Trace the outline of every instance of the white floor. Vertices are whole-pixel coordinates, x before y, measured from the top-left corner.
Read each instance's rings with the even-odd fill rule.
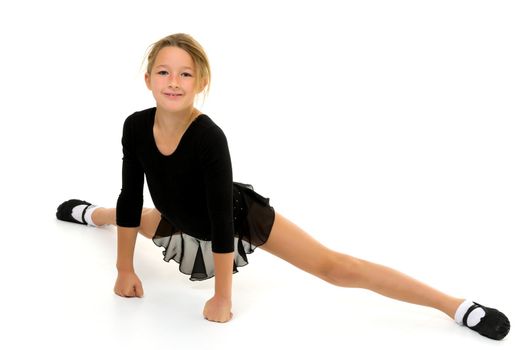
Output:
[[[439,311],[395,301],[364,290],[354,290],[335,287],[307,274],[259,249],[249,257],[251,263],[234,276],[234,318],[227,324],[212,323],[203,319],[201,313],[204,302],[213,294],[213,280],[192,282],[179,272],[177,263],[161,261],[161,249],[142,236],[137,241],[135,264],[145,290],[144,298],[120,298],[113,293],[116,234],[113,226],[100,229],[56,221],[51,201],[44,200],[40,214],[34,215],[28,225],[21,224],[4,227],[5,236],[2,251],[3,275],[2,316],[5,320],[3,341],[12,349],[26,349],[32,346],[89,349],[99,346],[132,349],[190,347],[194,349],[227,349],[238,345],[263,350],[271,346],[315,348],[325,346],[365,348],[392,347],[437,349],[461,347],[483,349],[493,347],[496,343],[456,324]],[[391,266],[401,266],[443,290],[474,298],[479,302],[504,310],[511,320],[513,327],[509,337],[497,346],[516,350],[522,343],[523,306],[521,282],[517,281],[521,269],[515,264],[518,252],[510,246],[505,252],[486,241],[476,245],[476,249],[493,260],[480,259],[472,269],[468,266],[476,252],[474,248],[451,249],[464,252],[463,256],[450,256],[446,253],[417,252],[428,245],[428,239],[411,244],[392,247],[395,252],[383,254],[392,261]],[[362,250],[364,255],[389,251],[376,243],[381,237],[360,237],[360,246],[370,246]],[[14,215],[13,219],[23,220],[22,215]],[[432,261],[441,255],[442,263]],[[32,220],[37,220],[40,224],[35,228]]]
[[[2,44],[0,90],[2,113],[0,130],[2,243],[0,247],[0,349],[233,349],[333,348],[340,349],[524,349],[523,237],[525,233],[525,108],[523,102],[525,12],[519,2],[439,1],[296,2],[206,2],[150,1],[146,2],[92,1],[82,4],[54,0],[0,3]],[[235,181],[252,184],[279,211],[329,247],[403,271],[451,295],[469,298],[507,313],[513,328],[505,341],[495,342],[456,324],[440,311],[396,301],[365,290],[338,289],[258,249],[234,277],[233,320],[223,325],[203,320],[202,307],[213,292],[213,280],[192,283],[175,262],[164,263],[160,249],[142,236],[137,241],[135,267],[145,289],[145,298],[122,298],[114,295],[116,243],[115,227],[96,229],[55,220],[56,207],[65,199],[81,198],[103,206],[114,206],[121,187],[121,135],[124,118],[155,103],[142,82],[141,61],[149,44],[173,32],[190,32],[205,46],[212,63],[212,90],[202,110],[220,125],[228,137]],[[152,205],[145,186],[145,206]]]

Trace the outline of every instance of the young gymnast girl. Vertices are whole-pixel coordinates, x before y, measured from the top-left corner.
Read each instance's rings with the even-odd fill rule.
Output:
[[[247,255],[259,247],[332,284],[343,287],[365,288],[391,298],[434,308],[443,312],[456,322],[492,339],[502,340],[510,330],[509,319],[501,312],[468,299],[450,296],[391,268],[329,249],[317,241],[299,227],[274,210],[268,199],[255,192],[252,185],[233,181],[231,160],[226,136],[214,120],[194,107],[194,100],[198,94],[208,92],[211,74],[207,56],[200,44],[187,34],[179,33],[162,38],[150,47],[145,81],[156,102],[156,107],[136,112],[126,118],[123,125],[122,144],[122,187],[115,208],[104,208],[80,199],[69,199],[58,206],[56,216],[60,220],[92,226],[117,225],[117,267],[118,274],[113,292],[122,297],[143,297],[143,287],[133,268],[134,249],[138,231],[163,249],[164,261],[176,260],[181,272],[190,275],[193,281],[215,277],[213,297],[205,303],[203,314],[208,321],[227,322],[232,318],[231,307],[232,274],[248,263]],[[155,208],[143,208],[144,174],[146,179]]]

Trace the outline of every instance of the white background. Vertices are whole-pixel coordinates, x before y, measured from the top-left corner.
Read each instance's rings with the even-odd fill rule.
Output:
[[[396,268],[454,296],[469,298],[506,312],[514,328],[498,348],[523,348],[523,248],[525,196],[525,86],[525,10],[521,1],[161,1],[5,1],[0,4],[1,74],[0,80],[2,184],[1,305],[2,330],[1,349],[41,348],[194,349],[269,348],[379,348],[490,348],[497,343],[459,326],[439,311],[388,299],[368,291],[334,287],[258,249],[234,278],[234,320],[222,325],[203,320],[201,310],[213,291],[213,280],[191,283],[174,262],[163,263],[161,250],[142,236],[137,241],[135,266],[145,288],[145,298],[124,299],[113,294],[116,249],[115,228],[95,229],[55,220],[56,206],[68,198],[81,198],[106,207],[114,206],[120,190],[122,122],[132,113],[155,105],[143,82],[142,61],[150,44],[166,35],[182,31],[193,35],[206,49],[212,65],[211,95],[199,108],[220,125],[228,137],[235,181],[252,184],[275,208],[330,248]],[[145,206],[152,206],[146,189]]]

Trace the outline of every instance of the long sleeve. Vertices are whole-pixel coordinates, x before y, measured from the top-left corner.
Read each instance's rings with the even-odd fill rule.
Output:
[[[122,185],[121,192],[118,198],[116,208],[116,222],[118,226],[127,227],[138,227],[140,224],[143,202],[144,172],[141,164],[138,159],[136,151],[136,144],[132,114],[125,120],[123,128],[122,141],[123,156],[122,161]]]
[[[233,197],[233,188],[232,167],[229,149],[226,136],[219,127],[207,129],[201,140],[199,154],[200,165],[204,174],[205,185],[208,214],[211,222],[211,229],[212,251],[215,253],[230,253],[234,251]]]

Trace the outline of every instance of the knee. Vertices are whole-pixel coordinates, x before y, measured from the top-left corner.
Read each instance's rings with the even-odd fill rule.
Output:
[[[156,232],[158,225],[160,221],[160,213],[154,208],[143,208],[141,218],[140,226],[138,230],[141,234],[150,239],[153,238]]]
[[[352,256],[340,253],[333,253],[330,258],[324,273],[323,279],[332,284],[343,287],[358,287],[361,285],[362,275],[362,266],[364,262],[361,260]]]

